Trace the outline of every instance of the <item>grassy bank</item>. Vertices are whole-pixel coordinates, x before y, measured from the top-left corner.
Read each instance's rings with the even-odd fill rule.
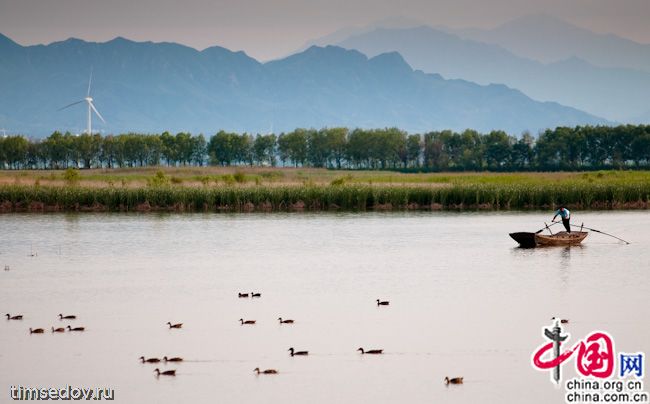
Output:
[[[176,186],[172,184],[144,187],[87,187],[75,185],[61,186],[21,185],[0,185],[0,212],[81,211],[291,211],[348,210],[352,211],[418,209],[525,209],[552,208],[560,203],[576,208],[589,209],[607,209],[648,208],[650,199],[650,182],[619,182],[591,183],[583,181],[564,181],[559,182],[542,182],[534,184],[523,182],[497,183],[450,184],[442,186],[344,184],[336,185],[283,185],[269,186],[263,185],[243,186],[231,185],[194,187]]]
[[[151,181],[158,173],[162,173],[165,182],[177,187],[265,186],[308,185],[408,185],[430,187],[486,184],[505,185],[534,185],[571,184],[621,185],[638,184],[642,185],[650,183],[650,171],[547,172],[490,173],[486,172],[402,173],[389,171],[359,170],[333,170],[309,168],[240,167],[211,167],[162,167],[148,168],[75,170],[76,175],[75,184],[81,187],[98,188],[112,187],[141,188],[151,186]],[[65,170],[0,170],[0,185],[23,185],[64,186],[68,184]]]

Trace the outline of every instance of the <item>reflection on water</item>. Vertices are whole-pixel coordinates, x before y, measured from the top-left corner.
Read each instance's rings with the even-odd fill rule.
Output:
[[[359,402],[392,403],[563,402],[563,392],[552,387],[547,376],[530,368],[530,353],[541,343],[540,330],[554,315],[571,318],[570,332],[578,337],[600,327],[612,333],[621,349],[650,352],[647,297],[650,287],[647,212],[581,213],[580,221],[633,239],[630,246],[591,233],[583,247],[518,249],[507,233],[538,228],[548,215],[533,213],[419,213],[390,214],[112,215],[0,215],[0,266],[10,265],[12,270],[0,272],[0,312],[26,315],[23,321],[0,321],[0,389],[13,384],[52,386],[79,385],[115,388],[116,402],[197,403],[228,402]],[[84,333],[29,335],[28,327],[62,326],[57,313],[78,314],[72,325],[87,327]],[[140,363],[138,357],[161,357],[182,356],[186,361],[173,365]],[[176,378],[154,378],[154,368],[178,370]],[[464,376],[465,385],[445,387],[443,377]],[[254,375],[255,367],[279,369],[279,375]],[[356,348],[384,349],[385,355],[361,355]],[[263,292],[260,299],[238,299],[238,292]],[[307,357],[289,357],[288,347],[310,351]],[[183,329],[169,331],[166,322],[183,322]],[[257,320],[254,326],[241,326],[239,318]],[[376,307],[377,298],[390,300],[390,306]],[[279,324],[278,317],[295,319],[296,324]]]

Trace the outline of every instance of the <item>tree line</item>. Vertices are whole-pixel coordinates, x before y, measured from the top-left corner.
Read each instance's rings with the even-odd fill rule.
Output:
[[[0,137],[0,168],[13,169],[116,168],[166,165],[171,166],[272,166],[317,167],[344,169],[383,169],[411,171],[467,171],[582,170],[616,168],[650,168],[650,125],[623,125],[615,127],[600,126],[559,127],[542,132],[536,138],[527,132],[516,138],[500,130],[482,134],[470,129],[460,132],[446,130],[429,132],[424,134],[410,134],[396,128],[350,130],[346,128],[298,129],[287,133],[254,135],[220,131],[207,140],[202,134],[178,133],[147,134],[131,133],[114,135],[55,133],[44,139],[29,139],[20,135]]]

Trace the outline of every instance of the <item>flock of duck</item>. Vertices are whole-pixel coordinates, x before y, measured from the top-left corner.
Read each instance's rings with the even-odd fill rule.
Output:
[[[370,355],[382,355],[385,351],[382,349],[366,349],[360,347],[356,350],[363,355],[367,354]],[[267,375],[274,375],[279,373],[279,371],[275,369],[266,369],[262,370],[257,366],[253,371],[258,375],[262,374]],[[299,351],[292,347],[289,347],[288,351],[291,357],[298,356],[305,356],[309,355],[309,351],[305,350],[301,350]],[[464,377],[455,377],[453,378],[445,377],[444,382],[447,384],[463,384]],[[261,293],[238,293],[238,298],[261,298]],[[255,325],[257,320],[245,320],[242,318],[239,319],[241,325]],[[284,319],[280,316],[278,320],[280,324],[293,324],[296,322],[291,319]],[[386,300],[376,299],[376,306],[389,306],[390,302]],[[175,373],[169,375],[175,375]]]
[[[66,328],[70,332],[81,332],[85,331],[85,327],[72,327],[69,325],[66,327],[51,327],[51,333],[62,333],[66,331]],[[29,331],[30,334],[44,334],[46,329],[42,328],[31,328],[30,326]],[[68,315],[58,314],[59,320],[74,320],[77,318],[76,315]],[[7,313],[6,316],[7,320],[23,320],[23,315],[12,315]]]
[[[292,346],[288,350],[291,357],[298,356],[307,356],[310,351],[296,351]],[[261,298],[261,293],[257,293],[253,292],[249,293],[240,293],[237,294],[239,298]],[[361,347],[356,350],[361,352],[361,354],[383,354],[383,349],[377,349],[365,350]],[[275,369],[270,369],[260,370],[258,367],[253,370],[257,374],[277,374],[280,372]],[[241,325],[255,325],[257,320],[245,320],[242,318],[239,319]],[[280,316],[278,320],[280,324],[293,324],[296,322],[291,319],[284,319]],[[389,305],[389,301],[382,301],[377,298],[377,306],[385,306]]]
[[[161,359],[153,357],[149,358],[142,356],[138,358],[142,364],[175,363],[183,362],[185,360],[180,357],[169,357],[165,356]],[[81,332],[85,331],[85,327],[72,327],[69,325],[66,327],[51,327],[52,333],[64,333],[66,329],[70,332]],[[356,350],[363,355],[383,355],[384,349],[366,349],[360,347]],[[158,368],[154,369],[155,377],[168,376],[172,377],[176,376],[176,369],[171,369],[162,371]],[[295,350],[292,346],[288,350],[290,357],[299,356],[305,356],[309,355],[309,351],[305,350]],[[261,370],[258,366],[252,371],[258,374],[271,375],[280,373],[275,369],[267,369]],[[455,377],[453,378],[445,377],[444,384],[463,384],[463,377]],[[260,298],[262,293],[238,293],[238,298]],[[68,315],[58,314],[59,320],[77,320],[77,315]],[[23,320],[23,315],[17,315],[5,314],[8,321],[15,320],[19,321]],[[45,328],[29,328],[29,334],[45,334]],[[177,323],[167,322],[168,329],[182,329],[183,323]],[[292,319],[284,319],[280,316],[278,320],[280,324],[293,324],[296,322]],[[386,300],[376,299],[376,303],[377,307],[390,305],[390,302]],[[258,321],[239,319],[241,325],[254,325]],[[563,319],[563,323],[568,321]]]

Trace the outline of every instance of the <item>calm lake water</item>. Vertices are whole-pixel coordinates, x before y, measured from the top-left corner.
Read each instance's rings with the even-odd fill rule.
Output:
[[[0,402],[9,402],[9,385],[114,387],[116,403],[399,403],[563,403],[564,390],[551,385],[548,374],[535,371],[530,364],[531,351],[544,342],[540,331],[554,315],[571,319],[567,330],[576,340],[599,328],[615,336],[616,350],[650,352],[650,212],[574,212],[573,220],[632,241],[630,246],[592,232],[581,247],[520,250],[507,233],[513,231],[536,231],[552,213],[422,213],[181,215],[71,214],[0,216],[0,269],[9,264],[11,271],[0,271],[0,313],[24,314],[24,321],[0,321]],[[88,328],[84,333],[29,335],[28,328],[59,326],[58,313],[78,315],[71,324]],[[177,370],[176,378],[154,378],[154,365],[140,364],[139,356],[182,356],[186,362],[158,367]],[[447,376],[464,376],[465,385],[446,387],[442,380]],[[357,347],[385,349],[384,356],[361,356]],[[253,368],[277,368],[281,374],[255,376]],[[288,347],[310,351],[309,357],[289,357]],[[262,292],[260,299],[238,299],[239,292]],[[573,362],[563,369],[565,380],[575,375]],[[182,330],[168,330],[167,321],[184,323]],[[239,318],[258,320],[255,326],[240,326]],[[296,320],[294,325],[278,325],[279,316]],[[375,299],[390,299],[390,306],[377,308]]]

